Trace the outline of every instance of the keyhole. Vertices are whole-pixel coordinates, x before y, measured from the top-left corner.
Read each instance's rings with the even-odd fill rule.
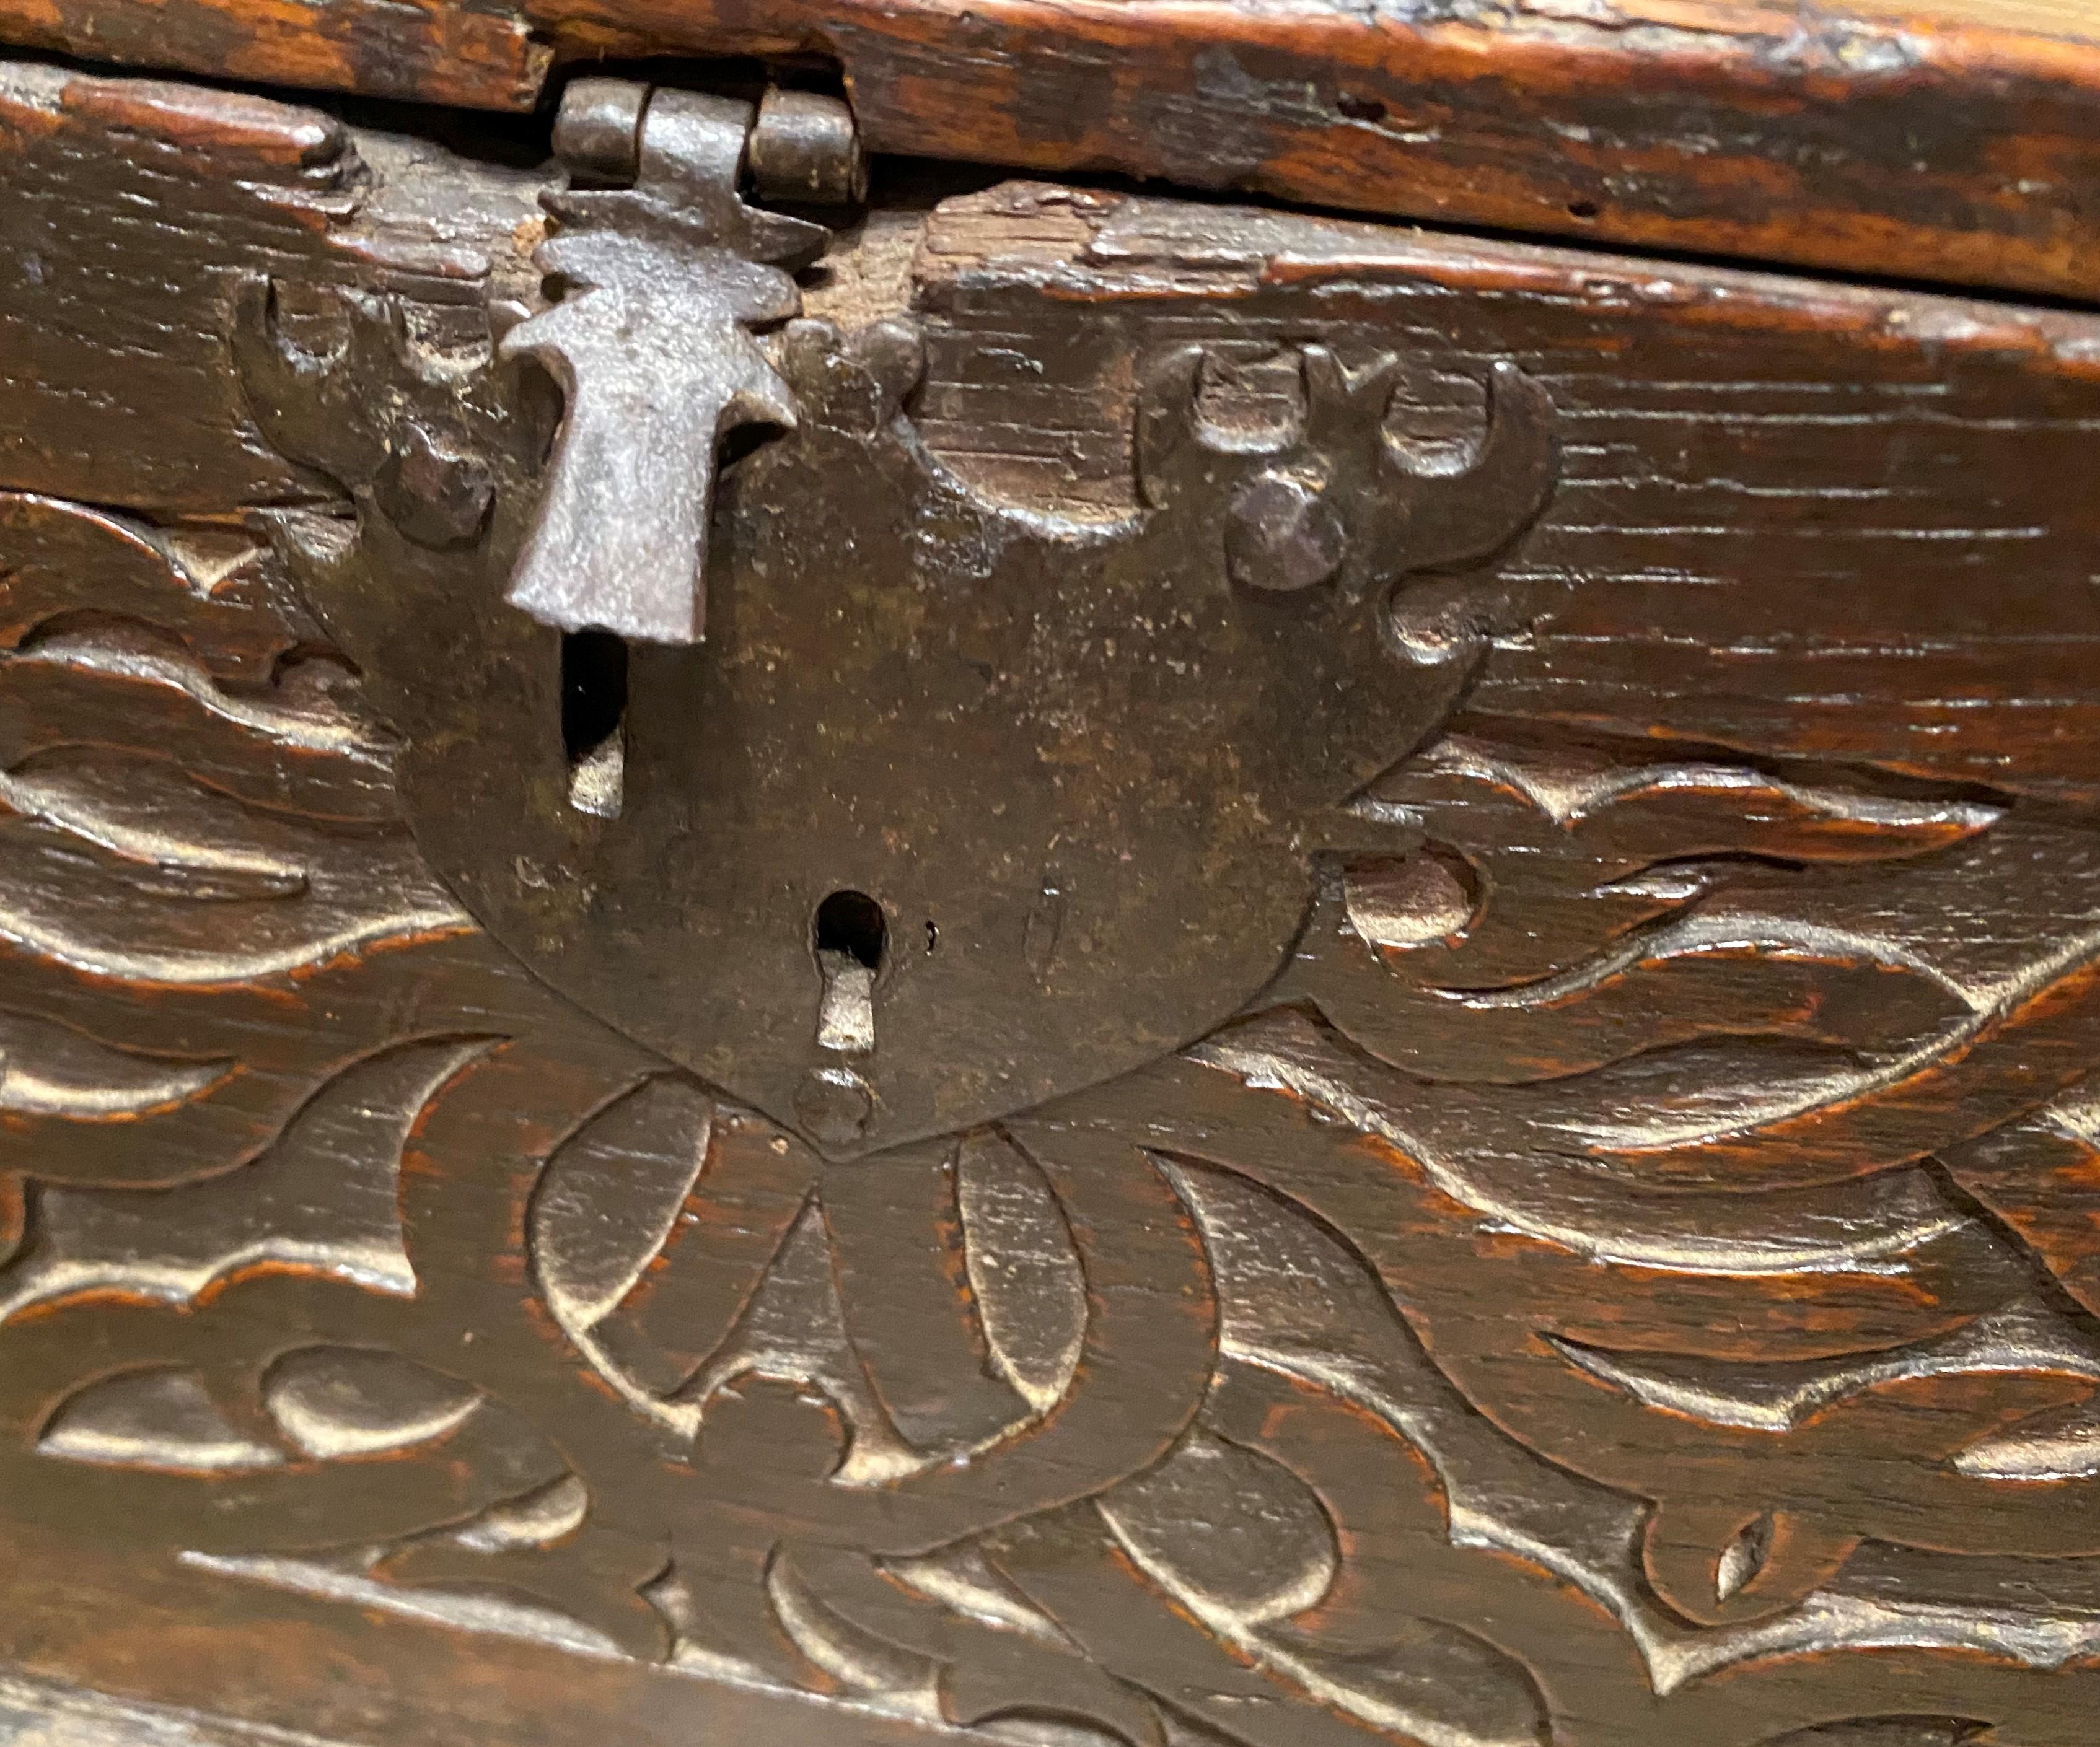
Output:
[[[624,718],[628,700],[628,651],[625,641],[611,633],[596,629],[564,634],[561,646],[561,703],[563,743],[570,768],[569,801],[576,810],[600,817],[618,817],[624,801]]]
[[[816,1041],[821,1048],[845,1054],[871,1054],[876,1047],[873,990],[886,953],[889,929],[881,907],[865,893],[843,889],[831,893],[818,906],[814,920],[814,948],[823,983]]]

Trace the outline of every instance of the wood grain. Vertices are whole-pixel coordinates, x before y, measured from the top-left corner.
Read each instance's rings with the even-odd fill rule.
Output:
[[[1593,0],[1490,10],[1455,2],[1377,9],[1330,0],[1129,4],[1094,0],[526,0],[521,8],[346,0],[294,8],[265,0],[3,0],[0,40],[135,64],[456,104],[527,109],[541,99],[549,66],[619,57],[820,54],[840,64],[874,149],[1070,174],[1114,173],[1338,209],[1922,280],[2089,297],[2100,290],[2100,227],[2089,192],[2100,181],[2100,29],[2081,4],[1721,5],[1709,0]]]
[[[919,267],[931,362],[915,414],[929,441],[979,489],[1040,510],[1114,517],[1132,505],[1129,353],[1174,338],[1210,340],[1251,372],[1270,418],[1290,416],[1296,345],[1378,329],[1416,347],[1396,417],[1433,446],[1477,439],[1483,365],[1511,358],[1551,390],[1563,422],[1563,477],[1552,507],[1501,572],[1524,629],[1492,649],[1471,697],[1473,709],[1616,733],[1873,764],[1947,782],[1977,781],[2089,804],[2100,792],[2093,738],[2073,727],[2093,705],[2092,554],[2100,542],[2100,474],[2087,446],[2100,415],[2100,329],[2093,318],[1313,220],[1264,217],[1016,185],[946,205],[928,227]],[[1041,375],[1021,360],[1053,355],[1061,370]]]
[[[2089,1747],[2100,1695],[2100,771],[2092,745],[2100,317],[1029,183],[882,218],[810,276],[812,306],[860,315],[777,337],[799,422],[726,470],[714,547],[723,615],[651,728],[755,743],[781,713],[720,712],[720,663],[779,660],[749,604],[788,575],[818,663],[913,614],[942,650],[982,584],[1026,634],[1099,603],[1085,563],[1121,545],[1207,601],[1232,590],[1227,512],[1264,467],[1343,481],[1335,574],[1256,604],[1390,664],[1392,690],[1304,697],[1277,734],[1337,754],[1293,787],[1295,918],[1264,988],[1222,990],[1189,1044],[938,1141],[837,1157],[634,1039],[677,990],[558,992],[532,968],[567,937],[493,933],[494,882],[575,889],[574,864],[513,852],[558,781],[458,825],[497,774],[561,758],[555,649],[510,641],[498,593],[548,453],[536,380],[492,355],[536,184],[287,105],[40,70],[7,77],[19,151],[5,196],[64,270],[0,288],[39,417],[9,424],[0,478],[0,1665],[115,1696],[104,1715],[147,1740],[186,1709],[333,1742],[1114,1742],[1119,1747]],[[430,528],[370,479],[412,424],[437,453],[477,452],[497,501],[476,529]],[[896,691],[902,751],[855,790],[871,817],[978,805],[910,755],[987,706]],[[1107,630],[1232,687],[1264,682],[1155,615]],[[1523,396],[1537,466],[1485,469],[1498,396]],[[655,895],[726,835],[636,858]],[[1058,946],[1017,929],[1002,949],[1021,990]],[[1193,878],[1176,890],[1220,929],[1253,912]],[[828,748],[778,761],[814,793],[838,787]],[[960,639],[994,680],[1016,657],[990,635]],[[793,985],[821,982],[798,911]],[[1318,615],[1355,586],[1379,615]]]
[[[268,451],[258,436],[227,365],[228,266],[265,262],[278,279],[280,311],[320,351],[341,337],[340,289],[386,290],[405,297],[435,345],[487,337],[485,305],[492,285],[530,285],[540,178],[459,162],[447,171],[442,204],[423,204],[427,148],[410,139],[368,139],[362,152],[342,124],[317,111],[148,80],[104,78],[15,63],[0,74],[0,224],[12,266],[0,293],[0,368],[8,389],[0,415],[0,464],[15,486],[179,516],[223,513],[230,504],[312,501],[331,489]]]
[[[70,0],[10,0],[2,24],[9,44],[138,67],[496,109],[530,109],[537,100],[554,57],[528,22],[505,7],[452,3],[452,0],[323,0],[310,6],[294,0],[157,0],[121,7],[81,6]]]

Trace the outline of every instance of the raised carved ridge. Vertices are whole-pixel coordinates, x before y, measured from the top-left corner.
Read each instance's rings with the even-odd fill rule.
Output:
[[[66,1521],[127,1558],[425,1623],[797,1693],[1001,1739],[1443,1747],[1940,1747],[1966,1740],[2087,1747],[2100,1657],[2100,1380],[2093,1074],[2100,990],[2100,846],[2085,818],[1974,783],[1443,709],[1401,761],[1346,786],[1314,854],[1317,901],[1282,978],[1204,1041],[1059,1100],[861,1158],[837,1158],[569,1008],[488,940],[408,845],[392,781],[403,755],[259,547],[189,547],[105,514],[20,500],[0,528],[46,554],[0,615],[0,1477],[11,1515]],[[898,338],[800,330],[797,382],[831,381],[823,441],[895,459]],[[348,529],[307,515],[289,541],[316,569],[351,562]],[[1255,461],[1214,432],[1200,466],[1260,472]],[[424,386],[471,424],[472,392],[451,378]]]

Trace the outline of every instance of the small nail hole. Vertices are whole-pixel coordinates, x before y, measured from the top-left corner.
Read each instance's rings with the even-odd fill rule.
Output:
[[[1601,209],[1597,202],[1588,200],[1579,200],[1569,202],[1567,210],[1570,215],[1577,219],[1586,222],[1595,220],[1599,217]]]
[[[1388,112],[1387,106],[1380,100],[1359,94],[1344,90],[1338,95],[1336,105],[1339,112],[1347,119],[1361,122],[1376,122],[1384,119]]]

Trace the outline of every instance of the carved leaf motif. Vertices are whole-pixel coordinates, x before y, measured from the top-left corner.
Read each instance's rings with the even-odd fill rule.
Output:
[[[379,1291],[409,1295],[416,1285],[403,1245],[395,1190],[408,1127],[430,1095],[486,1043],[450,1039],[404,1046],[353,1066],[324,1086],[275,1140],[237,1170],[150,1198],[125,1189],[46,1189],[38,1197],[34,1237],[0,1275],[0,1316],[12,1316],[30,1305],[99,1290],[112,1290],[178,1304],[194,1299],[217,1280],[264,1268],[315,1269]]]
[[[147,1053],[103,1041],[77,1029],[33,1014],[0,1011],[0,1110],[95,1123],[131,1120],[171,1110],[217,1089],[237,1065],[229,1058],[200,1061]]]
[[[158,626],[182,644],[218,681],[267,686],[289,652],[314,638],[313,626],[274,580],[266,545],[244,533],[193,529],[174,534],[117,514],[32,493],[0,492],[0,545],[7,559],[0,577],[0,646],[11,649],[68,626],[82,631],[110,616]]]
[[[767,1570],[767,1594],[776,1617],[802,1654],[848,1692],[882,1698],[901,1708],[933,1718],[938,1717],[938,1665],[929,1658],[911,1654],[862,1629],[827,1604],[822,1593],[808,1582],[791,1556],[776,1559]]]
[[[1282,1465],[1198,1427],[1162,1462],[1118,1486],[1101,1502],[1105,1518],[1118,1538],[1152,1569],[1171,1573],[1176,1586],[1246,1626],[1260,1626],[1302,1612],[1318,1601],[1335,1581],[1339,1558],[1332,1527],[1314,1495]]]
[[[83,1462],[201,1473],[275,1467],[286,1460],[284,1452],[244,1435],[214,1401],[201,1380],[192,1372],[170,1369],[124,1374],[88,1385],[63,1404],[44,1429],[37,1447],[46,1457]]]
[[[1985,1436],[1959,1449],[1952,1461],[1960,1472],[1981,1479],[2039,1484],[2100,1480],[2100,1402],[2089,1400],[2067,1406],[2045,1409],[2004,1431]]]
[[[217,792],[162,759],[86,749],[53,749],[0,774],[0,873],[8,895],[0,904],[0,929],[37,951],[103,975],[173,983],[219,983],[252,979],[313,964],[377,941],[462,927],[463,915],[421,865],[403,832],[324,835]]]
[[[1443,1077],[1523,1081],[1568,1075],[1702,1036],[1756,1035],[1848,1050],[1898,1051],[1974,1019],[1974,989],[1910,935],[1935,912],[1937,898],[1918,904],[1909,927],[1881,932],[1802,907],[1859,889],[1845,870],[1859,862],[1910,860],[1988,838],[2002,810],[1966,797],[1914,796],[1779,778],[1754,768],[1694,760],[1658,764],[1647,748],[1617,762],[1603,746],[1555,751],[1462,734],[1439,742],[1374,785],[1357,810],[1401,832],[1463,845],[1480,890],[1474,924],[1446,951],[1367,961],[1346,911],[1317,922],[1303,986],[1354,1039],[1400,1065]],[[1921,894],[1949,878],[1945,863],[1925,860],[1914,879]],[[1769,1077],[1752,1061],[1727,1076],[1736,1086],[1761,1087]],[[1824,1078],[1857,1067],[1833,1054],[1822,1064]],[[1979,845],[1974,868],[1993,865],[1996,852]]]
[[[479,1392],[386,1351],[346,1348],[307,1348],[285,1354],[273,1365],[262,1385],[264,1405],[288,1443],[307,1457],[320,1460],[366,1456],[426,1442],[455,1430],[480,1403]]]
[[[964,1137],[958,1157],[957,1199],[964,1233],[968,1276],[992,1357],[1008,1382],[1038,1414],[1048,1410],[1069,1389],[1083,1348],[1088,1312],[1084,1273],[1056,1198],[1035,1165],[1004,1138],[986,1132]]]
[[[990,1442],[1018,1427],[1030,1417],[1032,1403],[1007,1381],[988,1343],[986,1324],[976,1299],[973,1252],[959,1195],[958,1144],[946,1140],[893,1151],[880,1173],[837,1169],[826,1173],[820,1198],[844,1307],[857,1355],[891,1423],[915,1449],[951,1454]]]
[[[683,1216],[687,1198],[704,1167],[708,1149],[711,1101],[695,1090],[670,1079],[657,1079],[637,1091],[568,1138],[553,1156],[535,1194],[529,1237],[541,1290],[562,1326],[580,1335],[594,1328],[635,1288]]]
[[[11,1509],[70,1513],[214,1570],[355,1605],[839,1695],[930,1723],[1118,1741],[1601,1747],[1657,1739],[1829,1747],[1949,1747],[2016,1714],[2022,1680],[2087,1680],[2100,1638],[2066,1597],[2094,1582],[2095,1344],[2092,1072],[2100,934],[2089,827],[2075,819],[1869,774],[1470,720],[1375,782],[1357,807],[1298,960],[1260,1011],[1186,1052],[1010,1124],[840,1166],[564,1012],[472,932],[395,823],[390,745],[245,540],[165,536],[95,513],[0,497],[0,779],[2,1132],[0,1242],[21,1224],[0,1339]],[[863,341],[824,416],[891,430],[918,360],[898,335]],[[1485,550],[1510,510],[1412,467],[1427,538]],[[1392,382],[1306,359],[1308,417],[1376,426]],[[311,518],[299,531],[316,566],[342,558],[343,531]],[[1503,375],[1497,417],[1522,436],[1527,390]],[[429,395],[471,423],[468,389],[432,381]],[[1433,585],[1413,631],[1439,632]]]

